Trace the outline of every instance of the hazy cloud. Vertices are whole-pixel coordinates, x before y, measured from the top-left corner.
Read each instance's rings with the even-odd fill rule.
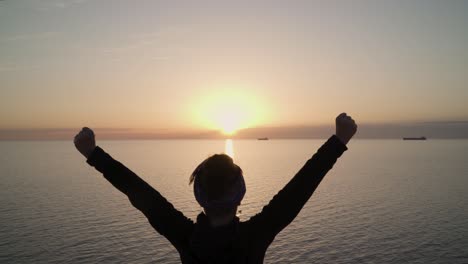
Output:
[[[152,61],[161,61],[168,60],[174,57],[174,53],[176,52],[174,47],[168,48],[167,38],[164,33],[160,32],[154,33],[136,34],[128,37],[129,41],[127,43],[105,48],[102,49],[102,53],[106,56],[110,56],[113,61],[123,61],[130,56],[134,57],[135,54],[142,54],[143,49],[145,51],[145,55],[144,59]]]
[[[46,39],[57,35],[60,32],[50,31],[46,31],[48,32],[31,33],[23,34],[19,34],[5,37],[0,39],[0,43],[12,42],[21,41],[26,41],[35,40]]]
[[[160,39],[161,35],[160,33],[148,33],[146,34],[139,34],[131,36],[129,36],[130,41],[128,43],[114,46],[112,47],[104,48],[103,51],[104,53],[117,54],[128,52],[128,51],[139,50],[148,46],[150,46],[156,43]]]
[[[40,67],[36,65],[21,66],[17,65],[0,65],[0,73],[5,72],[19,71],[30,70],[40,69]]]
[[[220,133],[217,131],[175,131],[164,129],[149,131],[142,131],[134,129],[120,128],[92,128],[97,136],[102,140],[114,140],[137,139],[199,139],[222,138]],[[72,140],[75,135],[79,132],[80,128],[57,128],[55,129],[0,129],[0,140]]]
[[[67,8],[76,5],[82,4],[90,1],[92,0],[37,0],[33,2],[37,5],[34,7],[38,10],[45,11],[53,9],[62,8]]]

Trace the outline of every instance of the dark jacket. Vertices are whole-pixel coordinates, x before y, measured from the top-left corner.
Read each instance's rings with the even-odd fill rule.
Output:
[[[166,237],[178,251],[183,263],[263,263],[265,252],[278,233],[293,221],[304,205],[311,196],[323,178],[342,154],[347,148],[336,136],[332,136],[305,164],[283,189],[257,214],[244,222],[240,222],[237,217],[228,225],[215,228],[210,226],[207,218],[203,213],[199,214],[195,223],[180,212],[157,191],[125,166],[97,147],[90,156],[87,162],[101,172],[108,181],[127,196],[132,204],[146,216],[149,222],[157,232]]]

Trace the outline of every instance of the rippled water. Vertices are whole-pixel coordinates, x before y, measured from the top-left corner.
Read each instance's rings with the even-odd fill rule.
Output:
[[[349,149],[330,172],[294,222],[279,234],[267,251],[265,263],[468,263],[468,140],[433,140],[412,142],[396,140],[357,140],[349,144]],[[155,263],[179,263],[178,254],[166,240],[155,232],[143,216],[131,206],[126,197],[113,188],[100,174],[86,164],[71,142],[0,142],[0,263]],[[174,140],[170,141],[104,141],[99,144],[115,158],[124,163],[157,189],[179,209],[192,218],[200,211],[188,183],[188,177],[197,164],[208,156],[225,150],[226,142],[214,140]],[[240,219],[245,220],[259,211],[294,174],[324,141],[320,140],[234,140],[232,144],[235,160],[244,170],[248,190],[242,205]]]

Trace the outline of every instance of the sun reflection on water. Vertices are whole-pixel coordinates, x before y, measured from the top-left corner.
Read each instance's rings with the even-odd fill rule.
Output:
[[[230,157],[234,159],[234,152],[233,143],[232,139],[226,139],[225,144],[225,154],[229,155]]]

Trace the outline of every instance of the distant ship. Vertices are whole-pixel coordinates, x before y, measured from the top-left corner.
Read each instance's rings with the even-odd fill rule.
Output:
[[[424,137],[403,137],[403,140],[427,140],[427,138],[423,136]]]
[[[263,138],[256,138],[259,140],[270,140],[266,137],[261,137]]]

